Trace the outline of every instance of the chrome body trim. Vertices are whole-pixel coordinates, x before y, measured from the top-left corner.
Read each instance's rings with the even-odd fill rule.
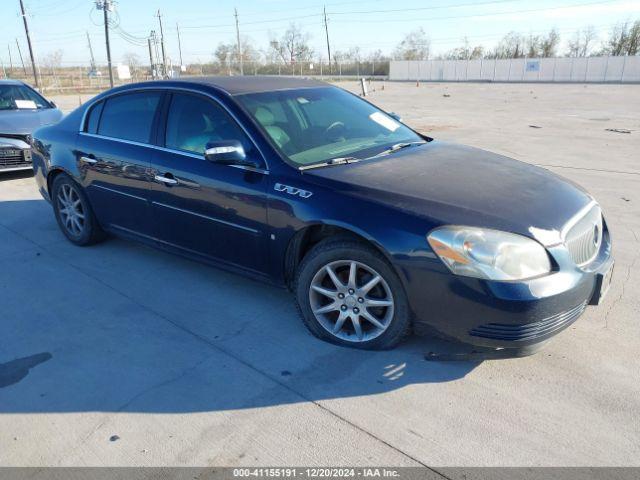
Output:
[[[127,193],[114,189],[102,186],[102,185],[91,184],[90,186],[93,187],[107,191],[125,196],[139,200],[147,202],[148,200],[142,197],[141,197]]]
[[[152,204],[173,210],[192,215],[215,222],[246,231],[256,234],[260,234],[260,231],[255,229],[219,219],[195,212],[188,210],[183,209],[173,206],[169,205],[159,202],[151,201]]]

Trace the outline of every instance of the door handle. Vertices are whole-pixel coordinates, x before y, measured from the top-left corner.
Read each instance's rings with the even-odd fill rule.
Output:
[[[154,179],[159,182],[163,183],[167,185],[175,185],[179,183],[176,179],[160,175],[155,175]]]
[[[81,162],[92,165],[97,163],[97,161],[95,158],[91,158],[86,156],[81,156],[79,159]]]

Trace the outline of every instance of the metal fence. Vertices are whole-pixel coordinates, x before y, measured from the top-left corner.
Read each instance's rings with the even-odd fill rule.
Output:
[[[271,64],[256,62],[245,62],[243,66],[244,75],[271,75],[312,77],[327,80],[353,80],[362,78],[377,79],[386,79],[390,62],[357,62],[335,61],[329,66],[328,62],[314,61],[316,62],[300,62],[293,64]],[[40,90],[46,93],[55,92],[95,92],[104,90],[109,88],[108,66],[101,64],[94,70],[87,66],[74,66],[38,67],[38,77]],[[167,70],[171,77],[208,75],[241,75],[237,64],[224,66],[211,62],[211,63],[188,64],[184,70],[174,67],[168,66]],[[162,70],[159,65],[137,65],[130,68],[131,78],[121,79],[115,64],[113,68],[115,85],[160,78]],[[0,79],[7,78],[22,80],[33,85],[35,82],[30,69],[3,65],[0,61]]]
[[[495,82],[563,82],[586,83],[640,83],[640,56],[604,56],[600,57],[560,58],[479,59],[475,60],[390,61],[389,79],[400,81],[476,82],[480,81]]]

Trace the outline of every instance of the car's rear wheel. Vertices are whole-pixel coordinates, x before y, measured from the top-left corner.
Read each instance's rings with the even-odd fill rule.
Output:
[[[83,246],[94,244],[105,238],[105,232],[100,228],[86,196],[81,187],[65,174],[60,174],[53,180],[52,191],[52,201],[57,222],[62,231],[69,240],[76,245]]]
[[[386,349],[394,347],[410,332],[410,316],[407,299],[400,280],[383,256],[372,248],[355,240],[324,241],[316,246],[307,254],[298,268],[295,287],[298,306],[305,324],[313,334],[324,340],[341,345],[366,349]]]

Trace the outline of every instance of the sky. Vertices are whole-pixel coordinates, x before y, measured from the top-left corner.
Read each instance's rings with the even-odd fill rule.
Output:
[[[157,10],[162,14],[167,54],[175,64],[179,63],[177,23],[180,29],[183,63],[210,62],[216,47],[221,42],[235,42],[234,8],[238,10],[239,27],[242,35],[248,37],[255,48],[265,50],[271,37],[279,38],[291,22],[295,23],[310,35],[310,42],[315,52],[326,60],[326,43],[322,12],[326,5],[331,49],[345,51],[357,45],[364,54],[379,49],[389,54],[409,31],[422,27],[430,38],[432,56],[462,45],[462,37],[467,37],[471,45],[481,44],[491,49],[504,35],[513,30],[527,35],[543,33],[554,27],[559,30],[562,41],[561,51],[565,48],[566,42],[580,28],[593,24],[601,40],[617,22],[640,19],[640,0],[394,0],[325,0],[247,0],[117,0],[115,18],[119,26],[111,31],[112,59],[114,63],[122,62],[126,54],[135,53],[143,63],[148,63],[148,49],[146,39],[152,29],[159,31]],[[62,65],[89,65],[89,54],[86,35],[88,31],[98,65],[106,63],[106,54],[102,13],[97,11],[93,0],[24,0],[37,59],[41,60],[53,52],[62,50]],[[3,25],[0,31],[0,62],[9,65],[9,49],[14,65],[19,63],[16,37],[27,62],[27,45],[18,0],[1,0]]]

